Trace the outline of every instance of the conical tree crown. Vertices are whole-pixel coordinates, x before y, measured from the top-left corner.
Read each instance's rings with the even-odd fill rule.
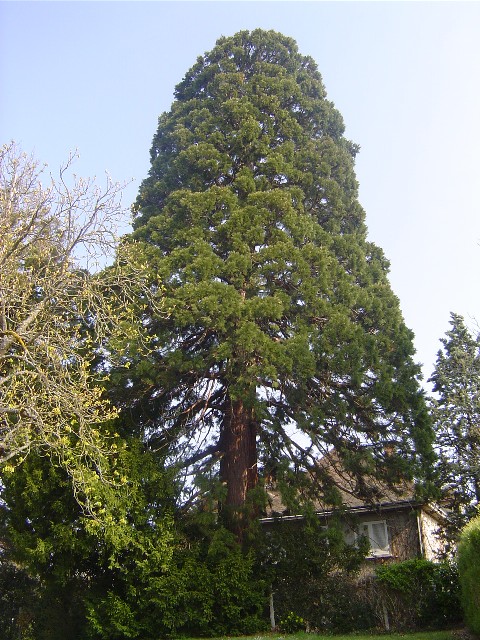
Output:
[[[450,520],[452,532],[456,538],[461,527],[474,515],[480,499],[480,336],[473,336],[466,325],[463,317],[457,314],[451,314],[451,328],[441,340],[442,348],[438,354],[435,370],[430,379],[434,386],[433,390],[437,396],[431,403],[436,435],[436,444],[439,450],[439,470],[446,498],[450,503]]]
[[[412,341],[387,278],[388,264],[379,248],[367,241],[364,213],[358,201],[354,162],[357,147],[345,138],[342,118],[327,97],[314,61],[299,54],[294,41],[278,33],[258,30],[220,39],[212,51],[199,58],[176,89],[176,98],[170,111],[161,115],[151,151],[151,168],[135,203],[135,238],[165,285],[170,317],[150,319],[157,348],[149,364],[143,362],[129,382],[132,393],[144,393],[150,422],[167,441],[189,443],[192,449],[188,462],[226,460],[226,435],[234,415],[248,427],[265,463],[277,468],[286,456],[306,464],[334,445],[353,469],[372,472],[384,463],[382,442],[396,443],[402,452],[428,451],[431,434],[425,422]],[[389,456],[388,463],[401,467],[406,458]],[[303,433],[299,441],[293,433]]]
[[[176,89],[176,99],[170,112],[161,116],[151,152],[152,167],[149,178],[143,184],[137,204],[142,213],[137,226],[161,207],[172,192],[181,189],[203,191],[214,186],[227,186],[243,203],[252,192],[269,191],[274,187],[301,187],[302,203],[328,231],[337,232],[363,228],[363,212],[356,201],[357,189],[352,160],[358,148],[343,138],[344,127],[341,115],[327,99],[320,75],[313,59],[299,55],[294,41],[279,34],[257,30],[252,33],[242,32],[231,38],[221,38],[212,52],[200,58]]]

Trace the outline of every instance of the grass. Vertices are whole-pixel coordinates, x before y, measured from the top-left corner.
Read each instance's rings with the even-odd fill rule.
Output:
[[[441,630],[437,631],[427,631],[412,633],[386,633],[382,634],[366,633],[358,633],[339,635],[322,635],[311,633],[282,634],[278,633],[268,633],[234,638],[229,636],[225,636],[216,640],[398,640],[462,640],[466,637],[463,632],[458,630]]]

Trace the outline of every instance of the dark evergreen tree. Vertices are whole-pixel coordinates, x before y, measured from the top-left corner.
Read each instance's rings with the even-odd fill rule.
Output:
[[[480,336],[473,337],[466,325],[462,315],[451,314],[451,329],[446,332],[446,338],[441,339],[442,347],[438,354],[435,370],[430,380],[433,384],[433,390],[437,395],[432,404],[436,441],[439,451],[439,469],[446,497],[452,510],[451,515],[453,533],[457,533],[467,520],[475,514],[480,498]]]
[[[11,627],[17,630],[15,637],[31,637],[39,640],[82,637],[82,621],[85,615],[83,599],[89,584],[100,584],[102,571],[99,567],[102,563],[97,545],[85,533],[80,505],[74,499],[70,480],[65,472],[51,464],[47,458],[32,453],[13,474],[7,474],[2,481],[0,512],[0,537],[5,545],[4,560],[6,566],[16,567],[17,571],[6,588],[20,594],[11,612]]]
[[[299,54],[295,41],[275,32],[258,30],[220,38],[213,50],[200,58],[177,87],[171,111],[161,115],[151,151],[151,170],[141,186],[135,207],[134,238],[145,261],[164,283],[169,316],[149,318],[154,349],[151,356],[131,367],[121,398],[143,425],[151,447],[170,447],[171,455],[204,478],[217,472],[225,491],[220,499],[224,514],[236,520],[258,482],[260,461],[263,474],[278,475],[290,460],[294,469],[317,471],[317,485],[326,490],[329,480],[314,463],[323,452],[334,446],[350,471],[358,474],[358,492],[374,498],[363,480],[366,474],[387,473],[392,482],[430,457],[431,432],[418,382],[419,368],[413,363],[412,333],[407,329],[387,278],[388,263],[380,249],[368,240],[364,212],[358,201],[354,162],[358,147],[346,139],[341,115],[328,100],[314,60]],[[385,455],[385,442],[396,448],[398,455]]]
[[[142,450],[137,442],[130,442],[119,454],[118,470],[128,475],[128,495],[120,491],[114,508],[113,497],[108,502],[113,526],[108,527],[84,511],[74,497],[71,487],[71,480],[63,468],[51,464],[48,458],[32,453],[14,474],[5,475],[0,492],[0,539],[3,543],[0,558],[0,602],[5,602],[11,619],[12,637],[26,637],[38,640],[135,637],[126,633],[127,627],[136,628],[145,640],[158,637],[158,625],[162,624],[162,615],[172,615],[154,607],[150,584],[161,579],[170,568],[176,540],[173,522],[175,495],[175,480],[164,470],[157,458]]]

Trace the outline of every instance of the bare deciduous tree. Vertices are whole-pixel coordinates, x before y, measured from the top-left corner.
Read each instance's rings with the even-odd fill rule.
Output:
[[[36,160],[20,151],[13,142],[0,148],[0,462],[5,473],[12,472],[32,449],[47,455],[63,466],[71,476],[78,499],[91,511],[92,485],[114,481],[115,473],[111,463],[116,444],[114,435],[107,436],[101,426],[116,417],[116,410],[105,398],[93,360],[114,335],[121,348],[128,349],[128,344],[142,345],[142,306],[155,304],[160,290],[150,288],[143,282],[140,267],[135,265],[133,246],[118,251],[115,232],[123,215],[121,203],[122,186],[108,179],[103,189],[92,180],[84,180],[73,175],[70,183],[73,154],[61,169],[58,180],[50,177],[48,186],[42,186],[41,178],[46,173]],[[113,265],[102,272],[91,273],[86,266],[116,252],[116,258]]]

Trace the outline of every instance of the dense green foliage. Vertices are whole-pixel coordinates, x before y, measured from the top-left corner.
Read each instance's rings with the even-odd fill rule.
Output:
[[[177,89],[171,110],[160,117],[151,152],[152,165],[135,204],[135,228],[113,268],[96,275],[115,298],[123,281],[111,277],[117,266],[129,285],[122,312],[104,296],[107,330],[95,336],[95,308],[86,319],[73,305],[82,327],[72,341],[86,373],[86,389],[100,397],[109,413],[85,425],[109,471],[83,452],[74,467],[58,456],[45,457],[50,441],[40,441],[22,464],[5,476],[0,485],[0,624],[11,622],[12,636],[40,640],[113,640],[251,633],[265,629],[270,595],[284,627],[304,621],[314,628],[341,631],[372,627],[375,611],[354,580],[367,549],[346,546],[341,525],[322,529],[306,498],[320,492],[326,505],[343,506],[332,477],[317,459],[334,448],[346,472],[357,480],[353,492],[367,501],[379,501],[377,477],[393,486],[399,479],[416,477],[420,490],[433,466],[431,425],[419,385],[419,369],[413,360],[413,343],[388,280],[388,263],[381,250],[368,240],[353,167],[358,147],[345,138],[342,117],[328,99],[314,61],[300,54],[294,41],[276,33],[257,30],[222,39],[189,70]],[[304,523],[259,529],[258,516],[265,507],[264,478],[281,490],[283,502],[305,516]],[[47,423],[67,454],[87,441],[67,424],[48,423],[49,395],[44,391]],[[442,580],[433,570],[416,568],[406,581],[439,597]],[[385,572],[379,581],[403,595],[398,574]],[[2,331],[6,364],[23,348],[19,341],[14,350]],[[57,356],[60,373],[68,372],[69,359]],[[27,441],[32,422],[19,433]],[[20,384],[21,398],[30,396]]]
[[[359,598],[355,580],[366,551],[365,547],[354,547],[346,544],[341,522],[333,523],[326,529],[320,525],[318,518],[312,517],[303,522],[297,521],[272,523],[265,532],[259,551],[262,570],[271,589],[276,619],[284,631],[291,631],[297,616],[304,620],[303,629],[308,624],[309,628],[333,631],[345,631],[372,626],[372,619],[369,615],[368,606]]]
[[[174,635],[204,635],[228,633],[250,633],[266,627],[266,583],[259,573],[255,552],[244,552],[231,534],[216,524],[213,513],[195,514],[174,523],[176,498],[173,477],[161,467],[152,455],[130,442],[117,467],[129,474],[128,506],[120,505],[125,521],[123,528],[118,517],[114,528],[98,530],[96,521],[82,511],[72,494],[70,481],[63,470],[52,465],[48,460],[32,455],[5,481],[0,512],[0,537],[6,545],[0,572],[0,601],[4,602],[3,620],[7,616],[14,633],[40,640],[95,638],[105,640],[132,638],[151,640]]]
[[[6,555],[3,551],[0,555],[0,626],[3,640],[15,640],[26,637],[29,629],[32,625],[36,601],[36,582],[29,576],[27,572],[12,564],[6,560]]]
[[[465,617],[465,621],[470,628],[475,634],[480,635],[480,516],[477,516],[466,525],[461,534],[458,549],[458,567],[461,590],[461,602]]]
[[[369,632],[361,633],[341,634],[333,636],[328,633],[322,634],[312,633],[308,633],[301,631],[291,635],[289,640],[333,640],[365,640],[456,640],[458,637],[458,630],[444,630],[434,631],[430,630],[425,632],[407,633],[375,633]],[[266,634],[256,634],[257,640],[285,640],[284,633],[270,633]],[[238,640],[250,640],[250,637],[239,637]]]
[[[280,622],[280,630],[286,633],[291,634],[295,633],[299,631],[305,630],[306,626],[306,622],[304,619],[290,611],[290,612],[283,617]]]
[[[358,491],[372,498],[364,474],[383,475],[392,481],[416,468],[417,478],[424,477],[419,466],[430,458],[431,432],[418,382],[419,370],[413,361],[412,334],[405,326],[387,278],[388,263],[380,249],[368,241],[363,211],[358,202],[354,163],[357,146],[345,139],[342,117],[327,98],[315,61],[300,54],[294,41],[277,33],[258,30],[220,39],[214,49],[200,58],[177,87],[171,110],[160,117],[151,152],[151,168],[136,201],[133,238],[146,263],[164,282],[169,318],[151,317],[150,326],[156,353],[132,366],[120,392],[138,412],[153,446],[165,445],[183,466],[198,475],[220,477],[225,494],[220,496],[223,516],[244,508],[261,472],[279,476],[288,459],[299,469],[310,468],[325,491],[331,481],[314,463],[328,447],[334,446],[348,469],[358,477]],[[384,456],[385,442],[397,446],[398,456]],[[302,437],[293,436],[292,425]]]
[[[170,561],[173,551],[171,507],[174,502],[172,479],[132,443],[120,456],[118,468],[125,472],[128,466],[129,491],[118,494],[116,502],[112,496],[108,501],[112,523],[99,526],[98,520],[82,510],[72,492],[70,480],[64,470],[51,464],[47,459],[32,454],[17,471],[3,480],[0,514],[0,539],[5,543],[5,567],[22,567],[29,580],[25,581],[20,572],[18,576],[24,583],[16,603],[15,625],[22,626],[27,618],[32,627],[32,637],[38,640],[61,638],[84,638],[88,628],[86,616],[88,610],[100,608],[104,597],[109,591],[123,588],[123,583],[134,579],[139,564],[148,560],[152,570],[161,571]]]
[[[64,473],[56,469],[44,459],[31,455],[15,473],[4,480],[5,486],[2,492],[3,507],[0,513],[0,524],[1,538],[7,542],[9,552],[6,559],[23,567],[33,579],[26,585],[27,601],[13,616],[14,626],[19,626],[25,634],[25,619],[28,619],[33,637],[44,640],[68,637],[77,637],[79,621],[82,617],[82,597],[89,581],[96,577],[95,552],[98,543],[93,539],[89,539],[83,527],[79,525],[81,514],[78,504],[73,497],[69,480]]]
[[[459,585],[457,569],[455,565],[447,562],[439,563],[434,563],[425,559],[418,558],[379,567],[376,571],[377,582],[380,587],[378,597],[387,608],[391,626],[398,628],[419,628],[431,626],[438,628],[460,623],[462,619],[459,595]]]
[[[452,313],[451,328],[441,341],[443,346],[438,355],[435,370],[431,378],[437,398],[431,402],[436,435],[436,445],[439,450],[439,469],[445,496],[450,510],[451,534],[455,540],[462,526],[475,514],[480,495],[480,336],[473,337],[461,316]]]
[[[171,562],[161,570],[151,562],[151,556],[138,559],[135,567],[130,567],[121,584],[105,593],[99,602],[93,602],[88,613],[90,626],[101,639],[136,638],[147,640],[188,634],[194,636],[212,636],[226,634],[253,633],[266,628],[264,583],[254,574],[254,555],[243,553],[232,534],[223,529],[215,528],[209,531],[205,530],[202,540],[192,540],[180,535],[175,541],[175,550]]]

